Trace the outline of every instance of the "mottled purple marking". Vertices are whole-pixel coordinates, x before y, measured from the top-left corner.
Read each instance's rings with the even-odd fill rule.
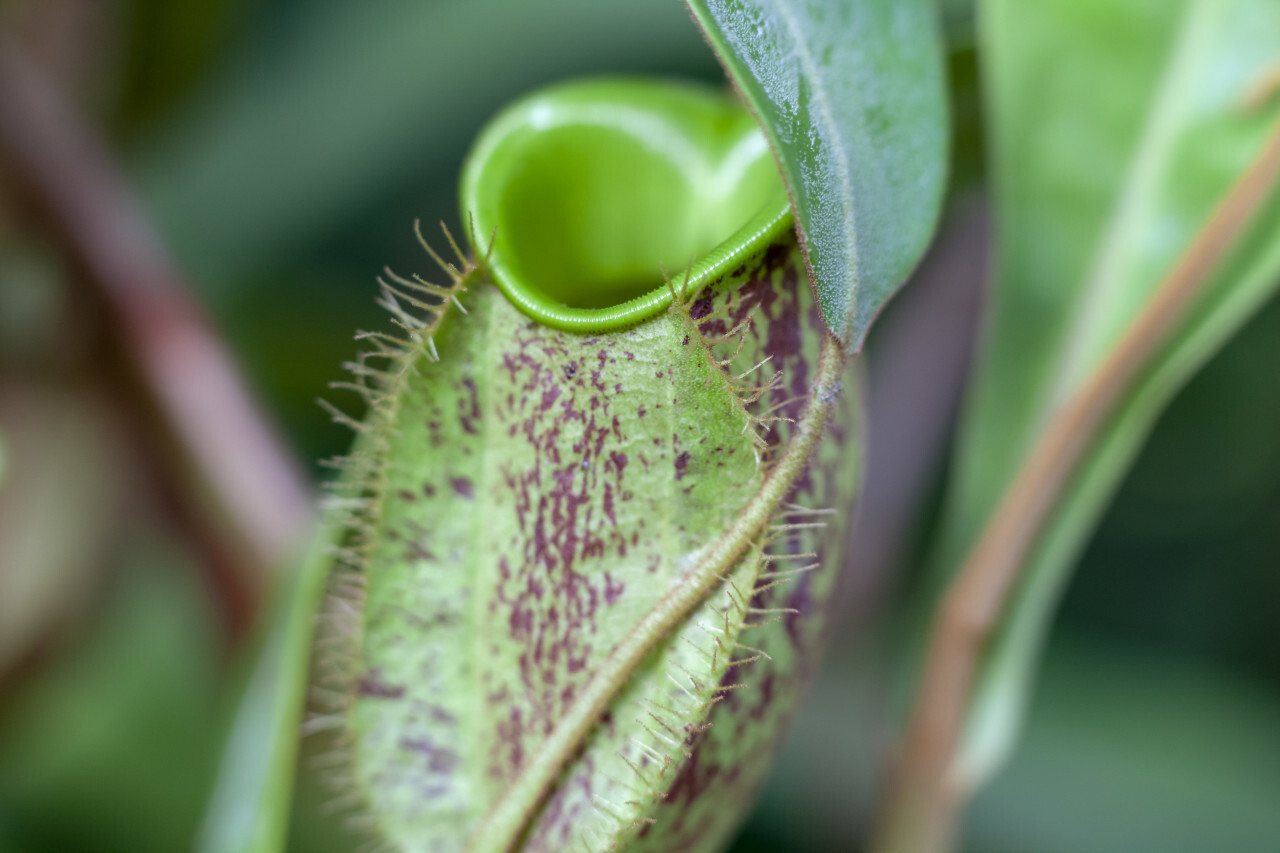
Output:
[[[460,425],[467,434],[478,434],[478,429],[474,422],[480,418],[477,389],[474,381],[470,377],[463,379],[462,384],[467,392],[467,400],[459,398],[458,404]]]
[[[708,315],[712,311],[714,303],[714,292],[709,292],[695,301],[690,308],[690,317],[696,321]]]
[[[427,710],[433,720],[444,725],[454,725],[458,722],[456,717],[444,708],[436,705],[430,705]]]
[[[362,696],[389,699],[401,699],[405,692],[404,686],[388,684],[382,681],[380,672],[375,669],[364,674],[357,683],[357,693]]]
[[[441,774],[450,773],[454,770],[459,762],[459,757],[457,753],[446,747],[437,746],[428,739],[424,738],[410,739],[401,739],[400,744],[402,748],[421,754],[427,758],[428,772]]]
[[[558,400],[561,394],[561,388],[558,386],[552,386],[544,391],[541,398],[539,410],[545,412],[551,409],[552,405]]]
[[[615,451],[610,451],[610,457],[618,482],[621,483],[628,462],[628,458],[626,454]]]
[[[621,580],[615,582],[609,572],[605,572],[605,600],[606,604],[611,605],[617,602],[623,594],[625,590],[625,582]]]
[[[677,481],[682,479],[687,474],[687,468],[690,458],[690,453],[687,451],[683,451],[674,459],[675,477]]]

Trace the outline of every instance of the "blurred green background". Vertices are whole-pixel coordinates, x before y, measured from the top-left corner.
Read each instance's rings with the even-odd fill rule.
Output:
[[[429,272],[410,223],[443,219],[457,231],[455,181],[468,144],[487,117],[511,98],[549,81],[598,72],[723,77],[678,0],[9,0],[0,3],[1,26],[111,143],[172,255],[211,314],[259,397],[317,483],[324,475],[314,461],[342,452],[350,437],[313,403],[354,350],[353,331],[382,325],[372,281],[380,267]],[[963,848],[971,853],[1280,851],[1280,305],[1271,305],[1182,393],[1165,417],[1087,551],[1056,626],[1025,739],[1009,767],[973,805]],[[95,317],[83,310],[63,250],[12,188],[12,164],[0,163],[0,853],[189,850],[245,660],[229,645],[189,548],[167,521],[164,498],[139,474],[113,388],[94,370]],[[935,439],[913,448],[891,421],[913,415],[910,393],[873,437],[872,464],[892,479],[894,457],[930,459],[898,516],[907,535],[856,568],[863,580],[769,782],[734,850],[854,850],[867,821],[886,744],[903,628],[944,473],[948,406],[915,405],[939,422]],[[954,201],[943,232],[955,251],[925,267],[917,296],[896,301],[870,344],[873,407],[887,354],[934,345],[910,319],[980,275],[983,254],[981,121],[971,15],[964,3],[947,4],[955,130]],[[291,850],[351,850],[315,776],[304,769]],[[973,335],[972,312],[956,312],[946,334],[962,342]]]

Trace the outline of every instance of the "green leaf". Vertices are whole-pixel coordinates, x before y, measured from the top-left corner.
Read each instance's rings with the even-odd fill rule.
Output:
[[[1138,314],[1227,190],[1260,151],[1277,114],[1274,104],[1247,103],[1249,94],[1280,59],[1280,4],[1258,0],[1123,0],[1056,0],[1037,4],[989,0],[981,15],[997,218],[996,279],[986,346],[964,423],[943,551],[945,565],[954,567],[975,539],[1049,417],[1085,381]],[[974,784],[988,777],[1010,749],[1026,702],[1039,648],[1074,560],[1163,407],[1182,385],[1271,293],[1280,279],[1280,202],[1273,193],[1179,326],[1109,415],[1036,542],[990,646],[971,702],[960,772]]]
[[[383,299],[403,333],[372,337],[378,348],[355,365],[356,384],[372,403],[365,448],[350,461],[353,539],[336,584],[346,592],[335,604],[350,652],[332,674],[348,729],[349,788],[361,799],[360,814],[378,838],[405,849],[540,849],[715,850],[723,846],[764,774],[778,731],[814,663],[842,546],[839,526],[813,523],[845,516],[857,485],[853,394],[835,408],[843,360],[803,282],[803,263],[786,229],[773,241],[736,230],[742,192],[728,185],[708,214],[703,197],[651,197],[652,181],[611,180],[607,199],[596,199],[590,182],[563,179],[565,164],[590,172],[643,142],[681,172],[718,171],[724,137],[737,149],[745,113],[676,85],[647,83],[647,96],[596,82],[559,88],[498,120],[498,135],[519,149],[497,153],[482,140],[462,194],[485,208],[477,218],[496,227],[493,266],[451,268],[448,288],[396,277],[383,284]],[[530,321],[506,295],[542,292],[567,282],[531,272],[590,257],[604,270],[626,268],[637,245],[653,253],[647,271],[659,279],[664,217],[716,226],[690,268],[708,271],[670,284],[669,307],[620,327],[583,334]],[[592,276],[557,292],[558,301],[591,299]],[[491,284],[500,260],[510,280],[502,292]],[[749,170],[724,172],[730,184],[754,180]],[[616,223],[604,234],[588,230],[599,215]],[[728,269],[705,260],[722,252],[736,260]],[[657,166],[640,158],[632,166],[651,177]]]
[[[336,537],[341,528],[335,525],[318,538],[307,555],[275,590],[261,643],[256,652],[223,749],[216,785],[194,847],[197,853],[277,853],[284,849],[288,826],[316,616],[325,590]]]
[[[1160,851],[1164,853],[1201,853],[1208,850],[1265,851],[1280,834],[1280,813],[1275,808],[1273,767],[1280,766],[1280,702],[1267,675],[1243,676],[1204,659],[1188,660],[1167,650],[1097,639],[1071,631],[1050,640],[1023,743],[1006,768],[976,800],[966,822],[966,848],[976,850]]]
[[[947,134],[941,39],[934,5],[928,0],[841,0],[688,0],[691,12],[767,134],[787,184],[820,307],[830,329],[851,352],[858,351],[878,311],[913,269],[933,234],[945,185]]]
[[[126,516],[115,530],[125,532],[111,584],[92,586],[100,593],[95,610],[76,620],[75,630],[40,668],[5,684],[4,726],[0,731],[0,848],[6,851],[67,850],[87,852],[187,850],[215,768],[221,658],[219,624],[197,570],[168,539],[139,533]],[[80,429],[97,423],[81,414]],[[61,430],[55,425],[47,434],[57,439]],[[65,526],[58,532],[66,538],[74,528]]]

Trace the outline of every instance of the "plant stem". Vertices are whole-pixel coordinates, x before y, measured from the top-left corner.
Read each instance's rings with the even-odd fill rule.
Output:
[[[568,761],[640,661],[723,580],[726,575],[775,516],[779,507],[808,463],[820,439],[839,388],[845,358],[839,341],[828,333],[824,340],[808,405],[788,445],[767,478],[731,526],[681,584],[661,599],[609,656],[516,780],[494,807],[470,842],[469,853],[504,853],[513,849],[536,811]]]
[[[1054,414],[1024,462],[948,590],[937,613],[920,688],[871,848],[876,853],[933,853],[951,848],[959,811],[967,794],[953,777],[953,767],[981,654],[1000,618],[1028,554],[1078,466],[1128,390],[1181,325],[1216,267],[1248,225],[1280,172],[1280,127],[1278,123],[1257,157],[1226,193],[1184,254],[1158,286],[1149,302],[1102,362]]]
[[[311,498],[304,479],[249,394],[232,359],[162,247],[109,151],[9,37],[0,34],[0,157],[12,164],[13,178],[32,199],[76,264],[76,279],[107,326],[113,348],[123,354],[129,375],[123,384],[133,420],[141,427],[141,445],[186,537],[194,542],[233,637],[250,624],[267,574],[283,562],[309,524]]]

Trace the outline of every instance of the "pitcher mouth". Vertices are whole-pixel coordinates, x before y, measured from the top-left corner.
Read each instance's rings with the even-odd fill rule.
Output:
[[[791,208],[766,141],[748,112],[724,92],[699,85],[650,80],[610,78],[562,84],[536,93],[502,112],[480,135],[465,165],[461,194],[464,218],[471,220],[477,252],[488,252],[488,265],[495,283],[524,314],[550,326],[572,331],[604,331],[634,324],[667,308],[674,288],[696,288],[723,275],[791,230]]]

